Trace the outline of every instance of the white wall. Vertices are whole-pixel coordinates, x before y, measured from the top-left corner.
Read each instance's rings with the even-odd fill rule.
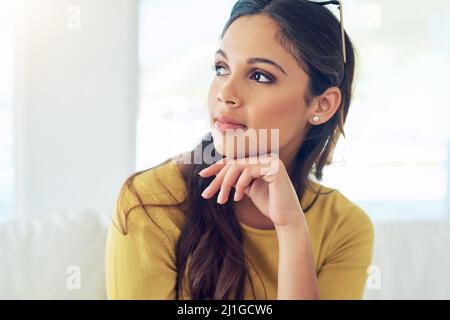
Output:
[[[114,206],[120,184],[135,169],[135,123],[137,104],[138,0],[38,0],[20,0],[18,7],[17,41],[16,45],[15,148],[15,189],[16,215],[33,214],[90,207],[109,215]],[[80,9],[80,28],[76,29],[77,18],[76,11],[66,12],[71,4]]]

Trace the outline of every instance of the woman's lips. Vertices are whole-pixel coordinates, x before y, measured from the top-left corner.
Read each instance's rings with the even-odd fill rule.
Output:
[[[232,123],[222,122],[218,120],[216,120],[214,124],[215,124],[215,128],[219,129],[221,132],[225,133],[227,129],[228,130],[232,130],[241,129],[245,130],[248,128],[244,125],[240,125]]]

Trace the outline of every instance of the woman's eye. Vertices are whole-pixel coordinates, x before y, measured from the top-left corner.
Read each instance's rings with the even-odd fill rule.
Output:
[[[256,71],[252,74],[252,76],[255,75],[259,75],[259,79],[261,79],[261,76],[266,79],[269,81],[259,81],[257,82],[266,83],[271,83],[273,82],[271,78],[263,73]]]
[[[251,78],[249,79],[255,79],[257,82],[262,83],[272,83],[273,81],[272,77],[269,76],[261,72],[255,71],[254,73],[253,71]],[[221,69],[225,70],[224,66],[220,65],[217,65],[213,66],[213,68],[214,72],[215,70],[217,76],[220,76],[225,74],[226,73],[221,74],[220,71]]]
[[[224,67],[220,65],[216,65],[215,64],[214,69],[216,73],[216,75],[220,75],[222,74],[218,74],[218,70],[223,69],[224,69]]]

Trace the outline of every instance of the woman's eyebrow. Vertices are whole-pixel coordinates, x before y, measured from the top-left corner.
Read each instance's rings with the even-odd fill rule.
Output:
[[[287,74],[283,68],[280,65],[273,61],[265,58],[257,57],[252,57],[254,58],[249,58],[247,61],[248,64],[263,63],[265,63],[273,66],[278,69],[284,74],[287,76]],[[226,54],[223,50],[219,49],[216,52],[216,54],[222,55],[227,61],[228,59],[228,58]]]

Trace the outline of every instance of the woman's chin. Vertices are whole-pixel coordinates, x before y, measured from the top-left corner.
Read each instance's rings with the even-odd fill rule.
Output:
[[[259,154],[257,149],[253,150],[253,149],[249,150],[249,148],[245,148],[245,150],[239,150],[238,151],[236,147],[232,148],[234,147],[225,148],[223,144],[219,143],[215,144],[215,148],[216,152],[225,157],[229,159],[236,159],[253,157],[257,157]],[[265,155],[268,152],[264,152]]]

